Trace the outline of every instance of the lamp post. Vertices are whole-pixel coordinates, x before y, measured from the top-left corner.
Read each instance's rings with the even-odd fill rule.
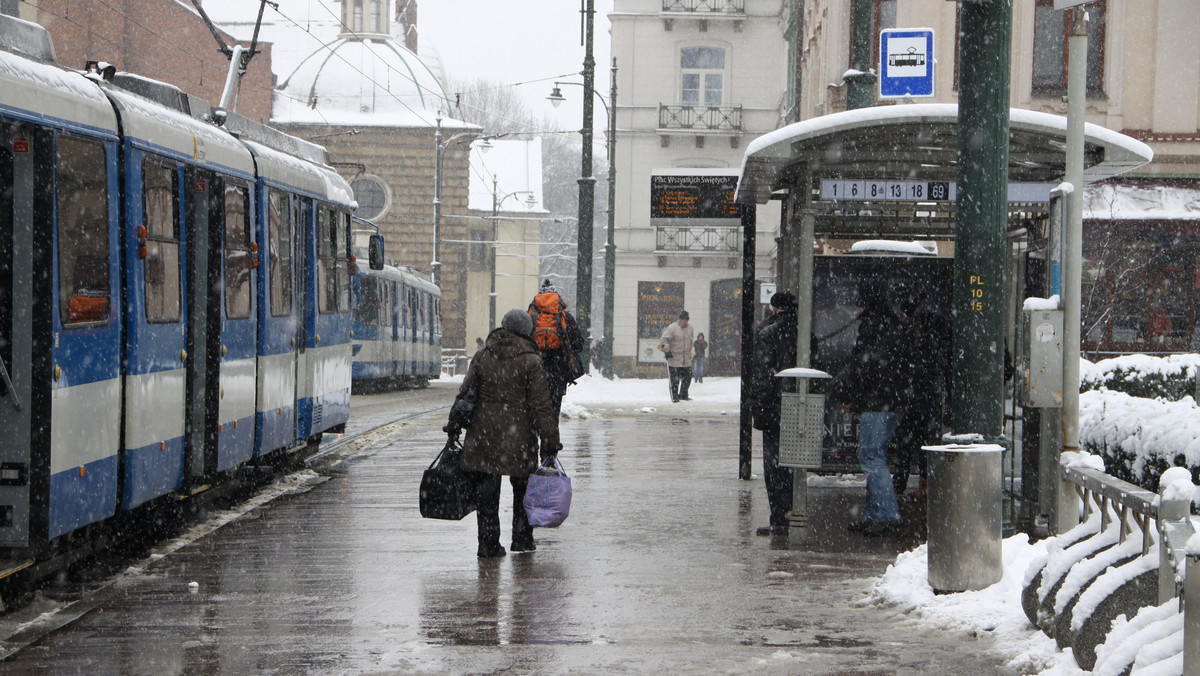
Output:
[[[606,144],[608,163],[608,198],[607,227],[605,249],[605,281],[603,343],[601,354],[601,374],[608,379],[613,379],[612,357],[614,325],[615,269],[615,150],[616,138],[617,62],[613,57],[611,68],[609,101],[605,101],[604,97],[592,88],[592,92],[604,107],[608,118],[608,130]],[[556,108],[565,100],[559,87],[563,85],[587,86],[579,83],[556,81],[551,94],[548,98]],[[580,240],[582,244],[582,222],[581,220]],[[589,229],[589,251],[590,249],[590,227]]]
[[[535,199],[533,191],[527,190],[512,191],[501,196],[498,190],[498,177],[493,174],[493,186],[492,233],[490,249],[490,269],[491,275],[489,299],[489,331],[496,327],[496,300],[497,296],[496,285],[497,276],[496,255],[496,250],[498,239],[499,206],[509,197],[520,194],[528,194],[531,207]]]
[[[594,69],[593,42],[594,0],[583,0],[585,56],[583,66],[583,85],[585,92],[583,104],[582,151],[582,167],[579,181],[577,273],[577,317],[579,326],[585,338],[581,359],[584,365],[590,364],[593,233],[594,201],[594,188],[595,180],[592,174],[592,165]]]

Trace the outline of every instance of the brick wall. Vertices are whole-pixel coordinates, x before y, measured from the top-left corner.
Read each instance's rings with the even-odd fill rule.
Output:
[[[330,126],[280,126],[284,131],[323,145],[329,150],[329,159],[348,182],[353,181],[360,168],[348,164],[361,164],[366,172],[388,184],[391,201],[386,213],[376,221],[386,241],[386,256],[402,266],[411,266],[429,276],[433,257],[433,202],[435,175],[434,129]],[[466,344],[466,328],[468,245],[459,243],[469,239],[469,222],[459,216],[468,214],[468,145],[455,143],[446,149],[443,156],[441,240],[440,255],[443,298],[442,314],[445,346],[461,348]],[[357,130],[356,134],[344,133]]]
[[[190,4],[175,0],[39,0],[36,21],[51,33],[59,62],[68,68],[83,69],[87,60],[107,61],[123,71],[170,83],[215,105],[219,101],[228,69],[229,60],[218,51],[218,46],[206,24]],[[243,115],[264,122],[269,121],[271,102],[270,44],[259,44],[260,53],[253,58],[243,82],[236,110]],[[227,35],[222,37],[228,45],[235,42]]]

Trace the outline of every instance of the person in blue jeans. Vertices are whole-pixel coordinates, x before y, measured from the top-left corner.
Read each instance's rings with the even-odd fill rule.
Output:
[[[866,480],[866,501],[860,519],[849,526],[851,530],[869,536],[885,535],[898,530],[901,520],[887,459],[887,445],[900,423],[911,369],[904,355],[904,327],[891,308],[885,284],[878,280],[870,280],[860,287],[858,297],[859,313],[856,344],[847,365],[835,379],[831,394],[833,400],[847,409],[859,414],[858,459]]]

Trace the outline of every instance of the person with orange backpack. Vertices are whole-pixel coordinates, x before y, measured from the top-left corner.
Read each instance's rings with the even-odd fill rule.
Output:
[[[579,330],[575,318],[566,310],[567,304],[547,278],[529,306],[528,313],[534,324],[533,337],[543,362],[556,415],[561,412],[561,402],[568,386],[585,373],[579,354],[583,346],[583,337]]]

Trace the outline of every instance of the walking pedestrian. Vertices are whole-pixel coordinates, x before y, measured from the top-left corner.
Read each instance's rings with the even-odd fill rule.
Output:
[[[901,520],[887,461],[887,446],[901,419],[900,406],[904,396],[902,389],[906,383],[908,369],[900,354],[904,338],[900,321],[892,311],[885,286],[878,280],[871,280],[860,286],[858,298],[859,314],[857,340],[847,365],[835,379],[832,394],[833,400],[852,412],[859,413],[858,459],[866,480],[866,499],[861,519],[851,525],[851,530],[870,536],[880,536],[896,531]]]
[[[703,332],[699,332],[693,346],[694,353],[693,360],[693,378],[696,383],[702,383],[704,374],[706,350],[708,345]]]
[[[545,279],[541,287],[528,307],[528,315],[533,323],[533,338],[542,361],[549,383],[552,402],[556,417],[561,412],[561,403],[567,388],[586,372],[582,365],[579,354],[584,343],[575,318],[567,310],[567,303],[562,299],[549,279]]]
[[[775,374],[796,365],[797,327],[797,298],[789,292],[776,292],[770,300],[771,315],[757,332],[755,338],[753,369],[751,375],[753,426],[762,431],[764,477],[769,507],[769,526],[756,528],[756,535],[778,535],[788,533],[788,515],[793,505],[793,474],[791,468],[779,467],[780,429],[782,384]]]
[[[667,361],[670,391],[672,402],[690,401],[689,391],[692,375],[692,347],[694,340],[693,329],[688,326],[690,314],[685,310],[680,312],[677,322],[668,325],[661,335],[658,349],[664,352]]]
[[[458,394],[460,399],[475,391],[475,409],[463,444],[462,465],[477,490],[478,557],[503,557],[506,552],[500,541],[499,507],[502,475],[508,475],[513,493],[513,507],[511,548],[513,552],[533,551],[536,547],[523,502],[529,476],[539,466],[539,440],[543,459],[560,451],[558,419],[552,406],[547,378],[532,337],[533,322],[525,312],[514,308],[504,315],[501,326],[490,333],[484,350],[474,359]]]

